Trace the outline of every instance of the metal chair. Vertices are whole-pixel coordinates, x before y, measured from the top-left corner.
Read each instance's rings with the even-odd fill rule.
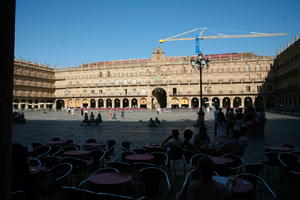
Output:
[[[119,161],[114,161],[106,163],[107,166],[110,167],[118,169],[119,171],[123,173],[127,173],[131,174],[132,172],[132,165],[128,163]]]
[[[154,156],[153,163],[159,167],[166,168],[167,168],[167,167],[169,163],[169,157],[167,153],[161,152],[153,152],[149,154],[153,156]]]
[[[196,154],[195,154],[191,157],[190,161],[189,166],[190,169],[194,169],[195,168],[197,164],[199,159],[203,157],[210,157],[208,154],[198,153]]]

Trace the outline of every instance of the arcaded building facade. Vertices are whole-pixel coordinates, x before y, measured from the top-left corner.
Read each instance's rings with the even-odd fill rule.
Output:
[[[270,71],[269,76],[266,82],[266,89],[270,91],[268,95],[264,95],[268,106],[298,107],[300,107],[300,40],[296,37],[295,41],[286,48],[275,58],[273,66]]]
[[[199,70],[193,68],[190,62],[191,56],[173,57],[166,57],[164,51],[158,48],[152,54],[151,58],[131,60],[98,62],[70,68],[56,69],[16,60],[15,62],[14,89],[14,107],[19,109],[34,108],[54,108],[58,109],[68,107],[85,108],[141,108],[154,109],[159,107],[164,108],[197,108],[200,104],[200,91]],[[274,61],[274,58],[265,56],[258,56],[251,53],[231,53],[229,54],[221,54],[207,55],[206,57],[211,60],[211,64],[209,68],[203,68],[203,102],[205,106],[238,107],[242,107],[259,102],[265,104],[263,93],[265,80]]]

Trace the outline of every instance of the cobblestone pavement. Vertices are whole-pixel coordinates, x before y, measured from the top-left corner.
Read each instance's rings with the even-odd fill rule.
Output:
[[[34,112],[26,112],[25,116],[27,120],[26,124],[17,124],[13,125],[13,142],[18,142],[29,146],[31,142],[38,142],[45,143],[53,137],[58,136],[67,139],[72,138],[77,143],[82,143],[89,138],[93,138],[106,141],[107,139],[116,138],[119,142],[128,141],[132,142],[134,148],[146,144],[154,143],[159,144],[170,134],[172,129],[179,129],[181,133],[185,128],[189,127],[195,131],[199,130],[193,124],[196,118],[196,111],[169,111],[157,116],[155,111],[125,111],[125,119],[120,118],[121,112],[117,113],[117,120],[110,119],[107,111],[101,111],[103,121],[99,126],[90,126],[82,125],[82,118],[78,111],[73,115],[61,111],[55,112],[50,112],[46,113],[32,111]],[[282,144],[287,143],[297,145],[299,148],[300,142],[300,118],[293,116],[283,115],[272,113],[266,113],[267,121],[265,131],[265,137],[249,137],[249,143],[246,150],[245,157],[245,161],[252,162],[260,161],[264,159],[264,150],[266,144]],[[205,122],[208,128],[209,137],[213,138],[213,113],[207,113],[205,117]],[[162,121],[162,126],[157,128],[150,128],[147,126],[150,118],[154,119],[157,117]],[[177,192],[182,182],[184,177],[180,177],[177,181]],[[100,111],[94,111],[95,117]]]

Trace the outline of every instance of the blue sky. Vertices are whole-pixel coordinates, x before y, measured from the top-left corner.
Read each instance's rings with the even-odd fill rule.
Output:
[[[195,46],[194,41],[178,41],[159,44],[158,40],[181,33],[194,28],[206,27],[219,33],[230,34],[246,34],[250,32],[275,33],[288,33],[288,36],[238,39],[214,39],[201,41],[201,49],[204,54],[211,54],[235,52],[253,52],[257,54],[274,56],[277,49],[284,46],[295,37],[296,32],[300,32],[299,14],[300,0],[223,0],[206,1],[200,0],[17,0],[15,54],[17,58],[64,67],[78,66],[82,63],[89,63],[101,61],[149,58],[156,47],[160,47],[165,51],[167,56],[186,56],[195,54]],[[214,33],[208,31],[203,35],[210,35]],[[196,33],[187,36],[194,37]]]

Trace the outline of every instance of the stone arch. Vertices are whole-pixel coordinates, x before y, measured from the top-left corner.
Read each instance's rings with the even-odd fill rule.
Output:
[[[125,108],[129,107],[129,100],[126,98],[124,98],[123,101],[123,108]]]
[[[174,98],[171,99],[171,108],[179,108],[179,99],[174,97]]]
[[[19,100],[18,99],[14,99],[13,102],[14,103],[19,103]]]
[[[195,97],[191,99],[191,102],[192,108],[198,108],[199,106],[199,99],[196,97]]]
[[[89,103],[89,102],[87,99],[83,99],[82,104],[83,107],[86,108],[88,107]]]
[[[65,107],[65,103],[64,100],[57,100],[56,103],[56,109],[60,110],[61,109]]]
[[[202,104],[204,108],[207,108],[209,105],[209,101],[208,97],[203,97],[202,100]]]
[[[136,98],[133,98],[131,101],[131,107],[133,108],[137,108],[138,106],[138,102]]]
[[[188,98],[184,97],[185,98],[182,98],[180,102],[181,102],[181,107],[183,107],[188,108],[189,106],[189,102]]]
[[[155,107],[165,108],[167,105],[167,94],[165,90],[166,89],[160,88],[155,88],[152,92],[152,96],[157,100],[153,102],[157,102],[158,105],[155,105]]]
[[[100,108],[104,107],[104,103],[103,99],[99,99],[98,102],[98,108]]]
[[[110,99],[106,99],[106,107],[108,108],[112,108],[112,100]]]
[[[120,101],[117,97],[114,101],[114,107],[116,108],[120,108]]]
[[[212,106],[216,107],[220,107],[220,99],[218,97],[214,97],[213,99],[212,97]]]
[[[222,101],[222,107],[226,108],[230,108],[231,106],[231,101],[229,97],[224,97]]]
[[[246,97],[244,100],[244,107],[247,107],[252,106],[253,103],[251,102],[253,102],[251,97]]]
[[[240,97],[235,97],[233,100],[233,107],[236,108],[242,105],[242,101]]]
[[[141,98],[140,101],[140,108],[147,108],[147,99],[145,98]]]
[[[91,99],[90,102],[90,107],[92,108],[96,108],[96,103],[95,99]]]

